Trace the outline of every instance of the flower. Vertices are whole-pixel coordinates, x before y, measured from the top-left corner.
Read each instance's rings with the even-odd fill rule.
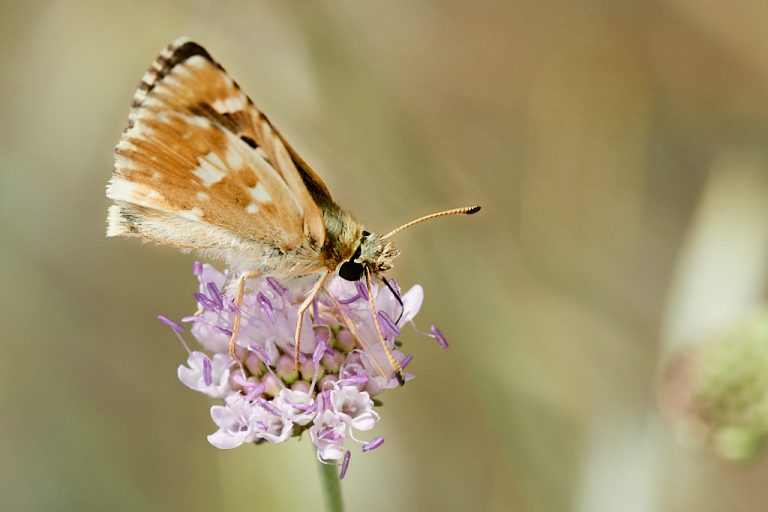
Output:
[[[229,271],[221,272],[210,265],[194,262],[193,273],[200,283],[194,296],[198,307],[195,314],[182,318],[180,322],[191,324],[190,332],[200,346],[200,350],[191,350],[182,336],[185,328],[164,316],[158,318],[171,328],[188,353],[186,365],[178,366],[177,376],[186,387],[224,402],[211,407],[210,413],[217,430],[207,438],[217,448],[228,449],[255,442],[279,443],[308,431],[320,462],[341,466],[340,479],[346,472],[351,454],[347,443],[359,443],[364,453],[382,446],[385,438],[377,437],[369,441],[358,439],[356,433],[371,431],[380,419],[373,396],[400,386],[379,336],[370,306],[367,289],[362,281],[350,282],[336,276],[330,278],[304,318],[300,338],[299,369],[294,364],[294,334],[299,305],[313,284],[309,278],[280,281],[271,277],[249,281],[240,311],[241,318],[234,359],[229,355],[229,342],[238,310],[234,302],[233,284],[238,277]],[[372,285],[371,292],[378,322],[389,351],[404,370],[413,358],[402,352],[396,339],[405,325],[412,324],[423,302],[423,289],[416,284],[403,295],[393,279],[384,286]],[[443,347],[448,346],[441,331],[433,326],[428,333],[418,332],[434,339]],[[413,374],[403,373],[404,381],[412,380]]]
[[[246,442],[253,442],[259,437],[256,428],[256,408],[254,402],[247,400],[242,394],[232,394],[225,399],[225,406],[213,406],[210,411],[213,421],[219,428],[216,432],[208,436],[209,442],[217,448],[226,449],[234,448]]]
[[[379,415],[372,409],[374,405],[367,392],[361,391],[356,387],[351,385],[336,388],[332,390],[330,394],[332,407],[336,414],[340,418],[353,429],[362,430],[371,430],[379,419]]]
[[[754,459],[761,454],[768,443],[768,309],[762,309],[734,324],[723,334],[681,351],[672,358],[666,369],[662,392],[662,406],[687,444],[710,445],[718,455],[728,460],[744,461]]]
[[[187,361],[188,366],[180,365],[177,371],[178,378],[184,384],[193,390],[201,392],[215,398],[225,398],[233,392],[229,382],[231,359],[223,354],[215,354],[212,361],[202,352],[195,351],[190,354]]]

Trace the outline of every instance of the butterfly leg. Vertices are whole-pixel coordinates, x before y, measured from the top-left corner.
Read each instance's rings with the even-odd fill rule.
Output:
[[[322,288],[323,285],[329,275],[329,271],[324,271],[314,285],[302,303],[299,308],[294,341],[295,341],[295,348],[294,361],[296,370],[299,371],[300,365],[299,359],[300,349],[300,337],[304,314],[311,304],[314,299]]]
[[[368,299],[375,327],[382,345],[386,354],[388,360],[390,364],[395,371],[395,375],[399,384],[402,386],[405,382],[403,374],[403,370],[400,364],[395,358],[387,344],[381,328],[375,306],[372,290],[371,273],[366,271],[365,275],[368,294]]]
[[[229,345],[229,354],[233,359],[238,360],[235,353],[236,341],[240,328],[241,316],[241,309],[243,301],[245,289],[245,282],[250,279],[254,279],[260,276],[262,274],[256,271],[248,271],[240,275],[237,282],[237,291],[235,299],[235,307],[236,305],[235,318]]]

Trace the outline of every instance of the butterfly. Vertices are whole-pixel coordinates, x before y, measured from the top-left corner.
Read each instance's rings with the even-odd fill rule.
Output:
[[[236,83],[201,45],[182,37],[165,48],[144,75],[131,103],[128,125],[116,147],[114,171],[107,187],[107,197],[115,201],[108,209],[107,236],[137,237],[228,262],[229,266],[245,269],[237,278],[235,298],[236,313],[229,353],[234,357],[246,281],[262,276],[281,278],[317,275],[316,281],[299,307],[295,338],[295,364],[299,366],[300,331],[304,315],[326,281],[334,273],[349,281],[365,280],[374,323],[396,376],[402,384],[402,369],[383,339],[371,292],[372,280],[391,268],[398,251],[389,240],[392,235],[415,224],[437,217],[478,212],[479,206],[452,209],[421,217],[383,235],[366,230],[354,217],[335,202],[325,184]]]

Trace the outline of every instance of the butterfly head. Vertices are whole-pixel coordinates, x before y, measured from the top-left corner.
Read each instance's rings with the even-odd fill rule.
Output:
[[[400,253],[391,243],[383,239],[378,235],[363,230],[358,246],[351,258],[341,263],[338,268],[339,276],[348,281],[356,281],[362,278],[367,271],[373,274],[379,274],[392,268],[394,258]]]

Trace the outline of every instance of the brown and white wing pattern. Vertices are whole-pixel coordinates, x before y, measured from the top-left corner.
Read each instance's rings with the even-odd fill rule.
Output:
[[[107,189],[107,196],[115,201],[109,210],[107,236],[137,236],[153,241],[228,259],[244,259],[259,262],[273,256],[291,266],[290,255],[318,251],[323,247],[326,234],[322,215],[314,197],[331,198],[324,184],[298,157],[238,86],[204,48],[186,39],[179,39],[164,50],[146,73],[134,97],[128,127],[117,146],[114,172]],[[281,270],[264,263],[264,270]]]

